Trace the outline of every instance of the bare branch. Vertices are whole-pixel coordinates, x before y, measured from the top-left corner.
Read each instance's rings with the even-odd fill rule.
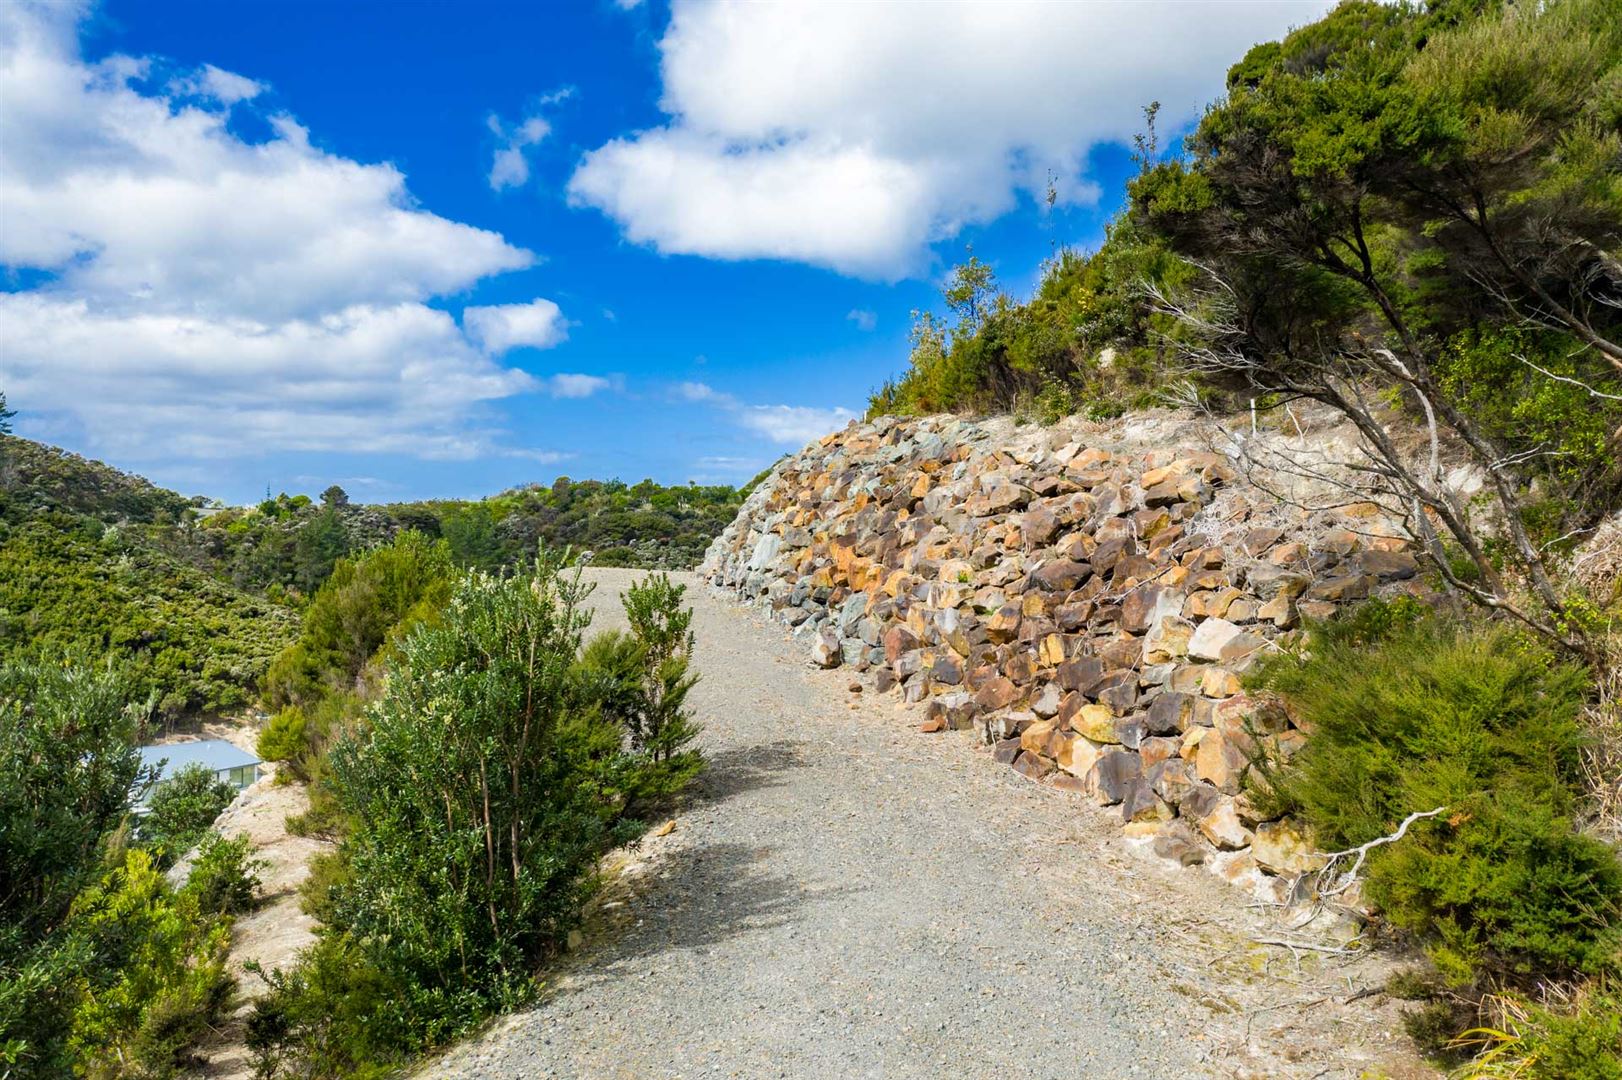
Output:
[[[1341,861],[1350,856],[1356,856],[1350,868],[1338,877],[1333,885],[1320,891],[1321,896],[1334,896],[1345,892],[1356,879],[1370,851],[1376,847],[1395,842],[1403,838],[1411,826],[1417,821],[1434,817],[1446,811],[1447,806],[1440,806],[1432,810],[1410,814],[1393,833],[1377,838],[1362,845],[1342,851],[1327,854],[1325,866],[1318,872],[1320,881],[1329,876]]]

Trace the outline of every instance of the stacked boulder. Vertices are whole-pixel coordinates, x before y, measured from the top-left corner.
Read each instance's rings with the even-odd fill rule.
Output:
[[[1260,753],[1288,759],[1306,737],[1282,708],[1246,695],[1240,676],[1305,617],[1322,618],[1370,594],[1419,589],[1418,565],[1394,524],[1369,502],[1313,512],[1279,502],[1198,437],[1197,424],[1172,428],[1187,445],[1165,446],[1167,432],[1075,423],[1045,430],[935,417],[854,424],[780,463],[711,546],[698,573],[705,579],[766,607],[807,637],[812,661],[871,673],[875,687],[922,706],[922,731],[976,728],[997,756],[1025,776],[1117,807],[1131,832],[1151,839],[1158,853],[1277,895],[1284,879],[1315,867],[1318,856],[1288,824],[1261,820],[1243,794],[1244,772]]]

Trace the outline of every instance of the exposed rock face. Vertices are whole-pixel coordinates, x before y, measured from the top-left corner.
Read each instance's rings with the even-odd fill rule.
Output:
[[[1240,864],[1284,875],[1316,865],[1296,833],[1253,820],[1241,794],[1246,770],[1259,753],[1288,757],[1305,737],[1278,708],[1265,708],[1242,693],[1241,676],[1304,615],[1320,619],[1367,595],[1423,588],[1397,528],[1368,503],[1313,513],[1288,506],[1243,479],[1227,457],[1211,450],[1194,422],[1128,420],[1107,428],[1076,421],[1047,430],[935,417],[854,424],[781,462],[709,549],[699,575],[773,611],[803,635],[813,663],[872,671],[877,688],[925,705],[922,731],[977,727],[1000,760],[1027,776],[1118,807],[1135,835],[1164,836],[1171,858],[1229,874]]]

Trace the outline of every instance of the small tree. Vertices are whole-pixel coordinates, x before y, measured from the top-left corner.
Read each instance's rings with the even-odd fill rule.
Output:
[[[340,508],[349,505],[349,497],[341,486],[335,484],[330,486],[322,492],[320,497],[324,506],[335,508]]]
[[[628,635],[609,630],[593,638],[583,652],[581,665],[589,688],[604,713],[624,730],[632,752],[646,756],[650,767],[642,771],[632,794],[646,799],[680,789],[700,765],[699,755],[689,747],[700,731],[686,705],[686,697],[699,678],[690,670],[694,637],[690,628],[692,612],[680,605],[686,589],[661,572],[633,585],[621,598],[632,631]]]
[[[345,555],[349,548],[349,539],[335,507],[329,504],[316,514],[297,531],[294,547],[294,582],[307,593],[313,593],[331,574],[337,561]]]
[[[542,553],[530,571],[504,579],[477,573],[462,582],[443,618],[408,635],[389,664],[385,695],[369,714],[366,728],[340,740],[331,755],[333,789],[355,823],[345,846],[353,876],[334,891],[335,923],[361,939],[386,936],[390,945],[377,961],[440,996],[452,1026],[522,992],[533,960],[557,941],[577,912],[589,866],[619,837],[615,825],[623,800],[615,785],[620,733],[587,699],[575,671],[582,630],[590,617],[580,606],[588,590],[558,556]]]
[[[958,319],[953,331],[954,339],[965,339],[973,336],[980,328],[991,309],[997,294],[995,276],[991,266],[978,259],[969,248],[967,260],[952,269],[941,292],[947,307]]]
[[[133,741],[139,717],[130,704],[125,681],[115,672],[70,664],[16,663],[0,665],[0,964],[20,948],[58,925],[76,892],[95,874],[103,838],[124,819],[131,797],[151,781],[151,771],[143,767]]]
[[[1542,465],[1555,456],[1547,445],[1516,446],[1514,425],[1491,425],[1471,398],[1470,380],[1449,372],[1443,335],[1479,329],[1481,306],[1508,295],[1454,244],[1438,245],[1422,210],[1444,195],[1487,182],[1479,169],[1470,181],[1468,125],[1456,100],[1408,74],[1420,44],[1439,47],[1476,31],[1447,31],[1449,11],[1351,1],[1281,42],[1258,47],[1230,72],[1229,97],[1209,111],[1190,142],[1192,157],[1148,167],[1132,184],[1133,217],[1201,268],[1204,287],[1180,298],[1157,295],[1162,310],[1179,316],[1187,354],[1204,380],[1284,401],[1302,397],[1329,405],[1355,424],[1373,461],[1365,475],[1388,495],[1454,588],[1486,607],[1507,612],[1562,646],[1593,658],[1595,647],[1557,587],[1550,565],[1551,546],[1534,535],[1529,511]],[[1442,445],[1455,445],[1479,468],[1496,508],[1501,554],[1443,475]],[[1564,0],[1517,14],[1546,42],[1569,28],[1557,14],[1587,7],[1587,0]],[[1430,451],[1415,461],[1402,450],[1391,401],[1423,419]],[[1525,402],[1574,381],[1530,362],[1515,392]],[[1416,288],[1440,261],[1460,281],[1488,286],[1484,292]],[[1587,235],[1575,218],[1539,218],[1557,234]],[[1512,564],[1532,596],[1523,599],[1506,584],[1501,563]],[[1603,505],[1590,507],[1566,528],[1577,534],[1592,525]],[[1614,465],[1615,450],[1595,456],[1602,472]],[[1578,353],[1603,352],[1602,344],[1584,338]],[[1460,551],[1468,573],[1455,568],[1448,544]],[[1596,390],[1595,405],[1622,399]],[[1501,273],[1519,281],[1513,265]]]
[[[10,421],[14,418],[15,412],[8,409],[4,392],[0,392],[0,435],[9,434],[12,430]]]
[[[648,752],[655,762],[667,762],[685,749],[698,734],[698,729],[685,705],[687,695],[699,678],[690,671],[694,637],[691,627],[692,610],[681,607],[686,586],[674,583],[666,573],[650,575],[621,595],[627,618],[641,654],[642,670],[641,708],[628,725],[633,747]]]
[[[219,815],[235,798],[236,790],[201,763],[193,763],[183,767],[153,790],[148,801],[148,812],[139,823],[138,837],[143,844],[159,851],[158,862],[163,865],[171,864],[201,839]]]

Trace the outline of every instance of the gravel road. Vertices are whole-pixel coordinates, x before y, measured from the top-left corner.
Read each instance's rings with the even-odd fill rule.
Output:
[[[1107,812],[1027,781],[990,759],[968,733],[920,735],[916,710],[850,688],[851,676],[809,668],[807,646],[764,617],[692,584],[701,682],[691,698],[703,722],[708,769],[669,830],[613,860],[581,945],[555,972],[538,1006],[498,1023],[423,1068],[424,1077],[918,1077],[1355,1077],[1376,1066],[1391,1078],[1427,1076],[1393,1032],[1396,1007],[1377,994],[1343,1001],[1382,982],[1385,961],[1375,958],[1332,969],[1249,944],[1269,916],[1245,909],[1246,895],[1198,871],[1175,869],[1135,850]],[[598,570],[597,628],[624,624],[617,597],[632,573]]]

